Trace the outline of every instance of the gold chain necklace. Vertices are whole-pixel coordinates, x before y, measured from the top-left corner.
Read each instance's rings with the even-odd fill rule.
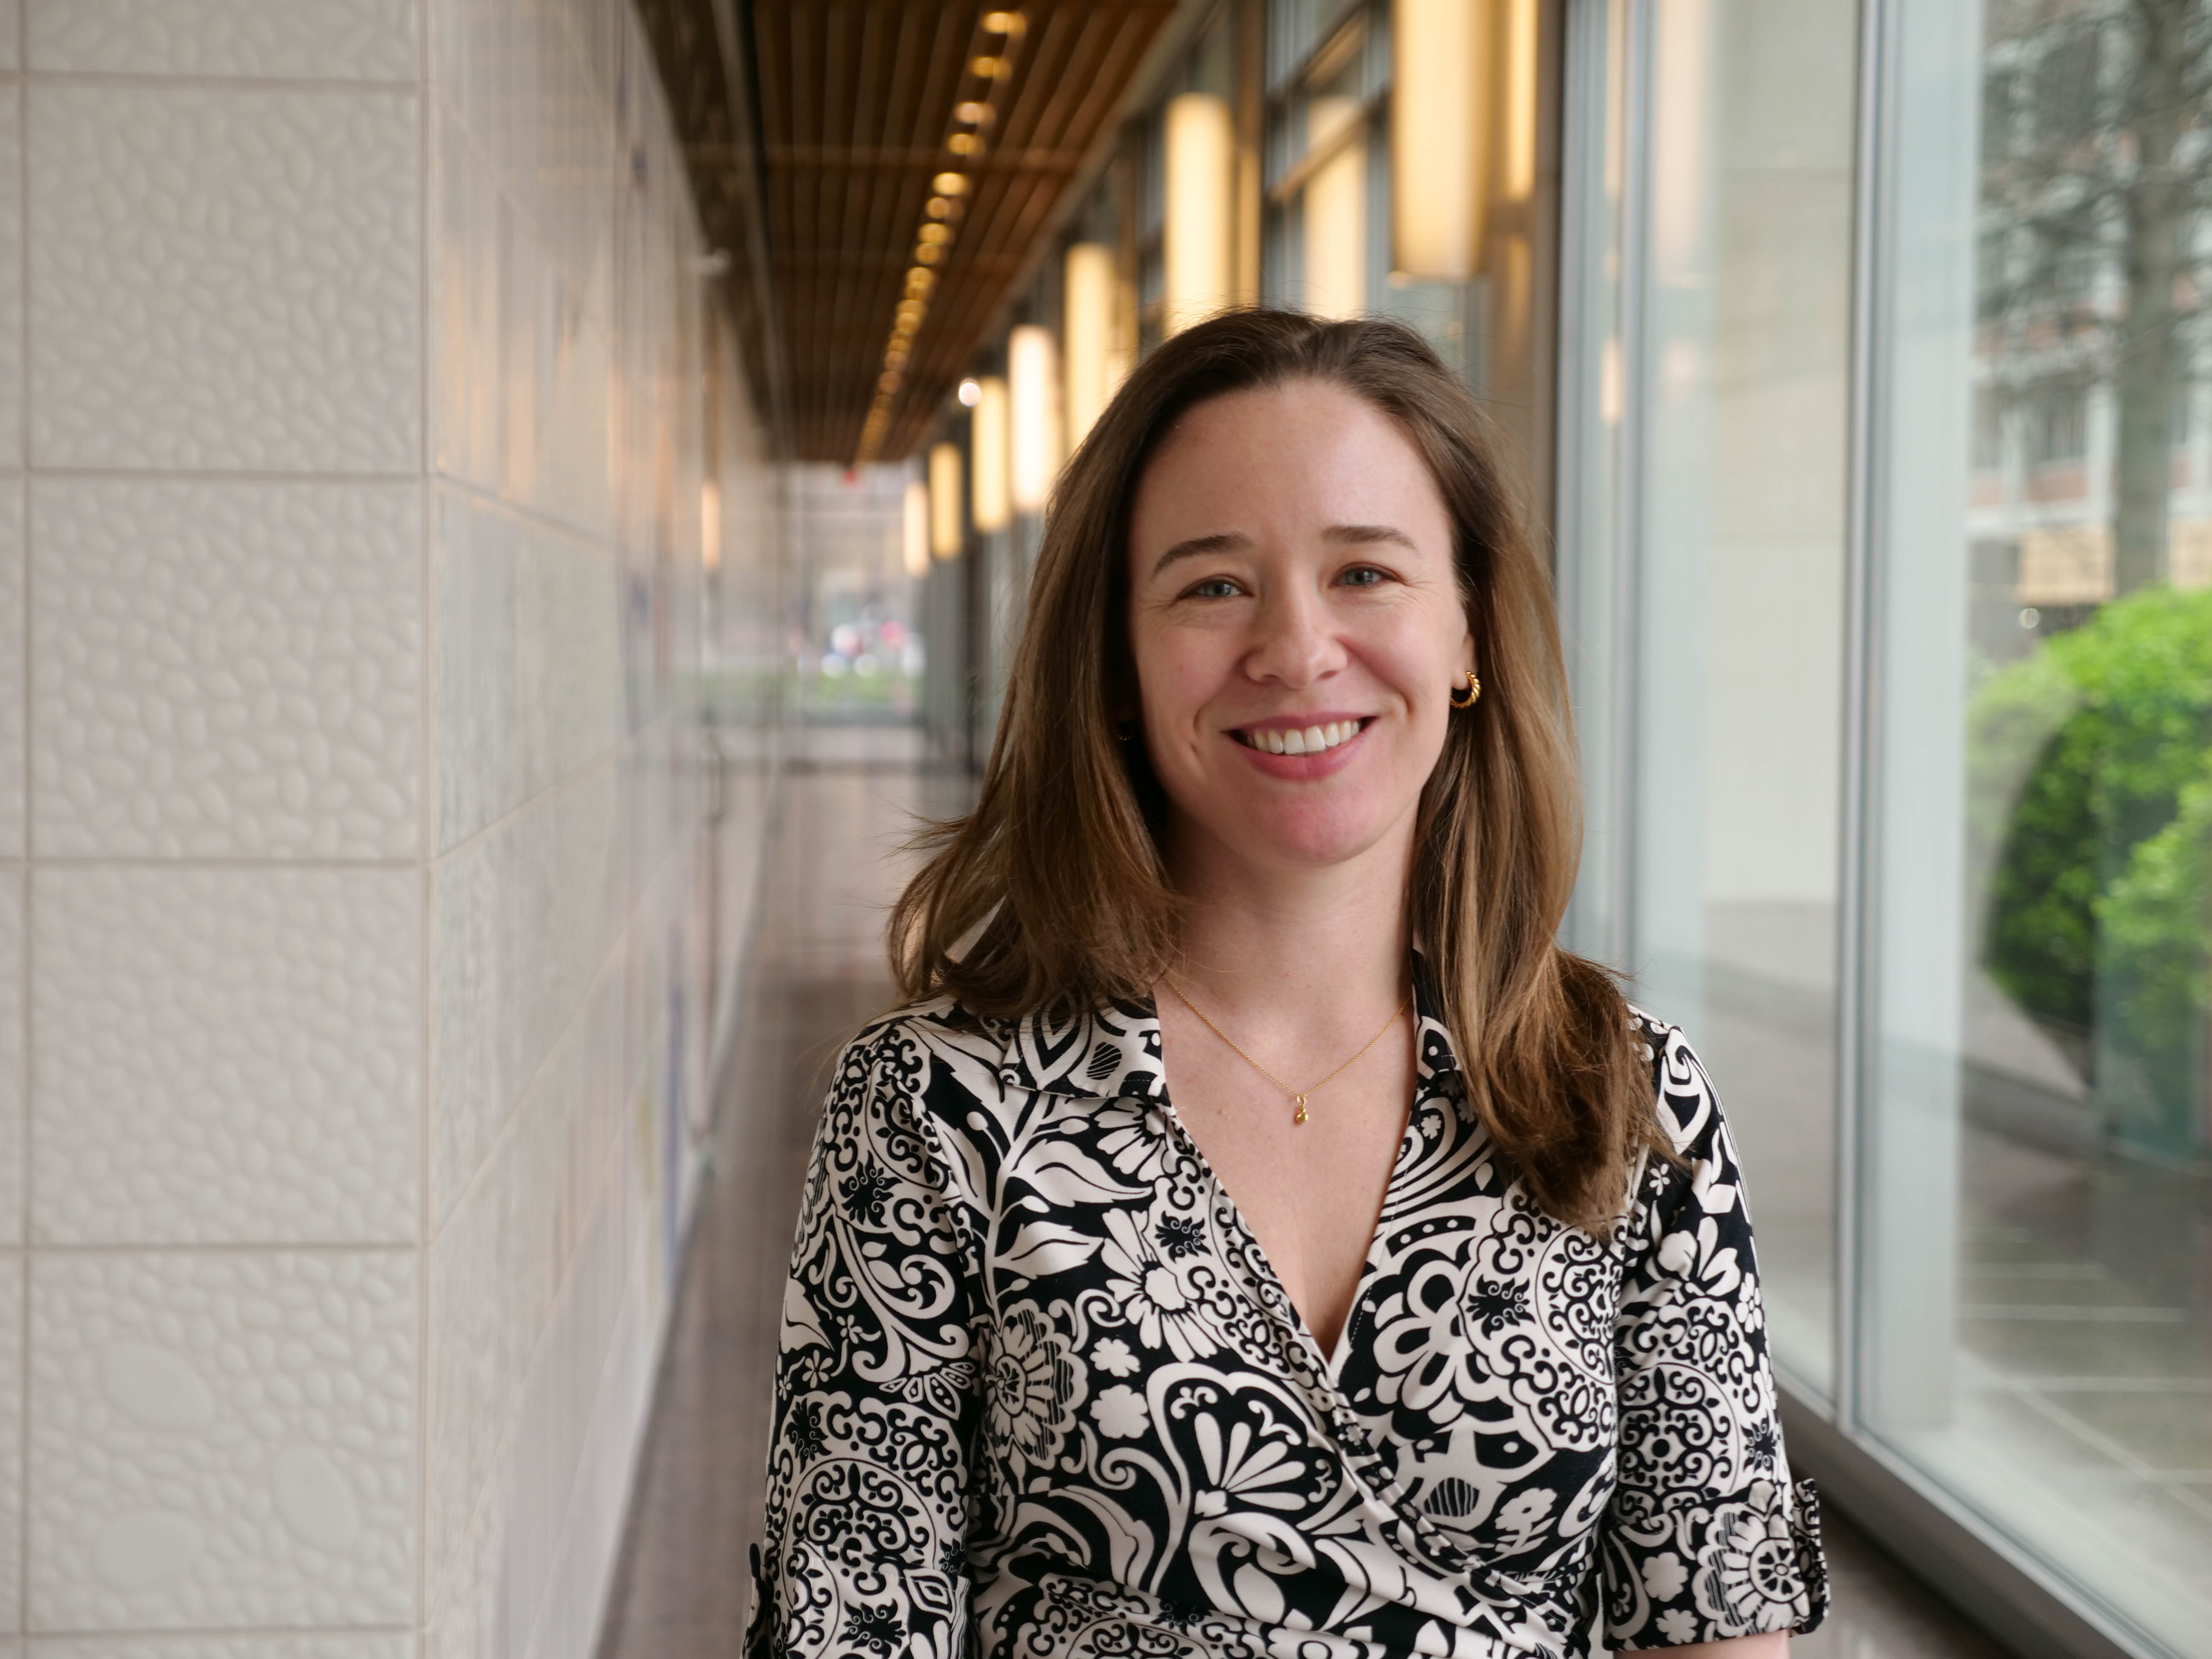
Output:
[[[1369,1052],[1402,1018],[1413,1000],[1410,993],[1382,1028],[1349,1059],[1322,1079],[1302,1091],[1292,1088],[1251,1057],[1195,1005],[1172,980],[1163,975],[1163,982],[1219,1039],[1249,1065],[1290,1096],[1295,1104],[1293,1124],[1303,1126],[1309,1121],[1307,1097],[1333,1080]]]

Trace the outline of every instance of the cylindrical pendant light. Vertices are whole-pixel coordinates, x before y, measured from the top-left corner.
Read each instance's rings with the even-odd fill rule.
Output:
[[[1527,200],[1534,192],[1538,142],[1539,32],[1536,0],[1507,0],[1504,80],[1503,190],[1508,200]]]
[[[1359,101],[1346,96],[1316,96],[1308,104],[1309,148],[1316,150],[1334,142],[1340,145],[1307,182],[1303,198],[1304,308],[1316,316],[1350,319],[1366,309],[1366,210],[1367,148],[1363,136],[1339,140],[1346,127],[1362,121]]]
[[[971,512],[974,524],[979,532],[992,532],[1005,530],[1011,519],[1009,477],[1010,444],[1007,384],[1003,378],[988,377],[979,380],[977,398],[971,417]]]
[[[1170,335],[1227,307],[1234,298],[1233,252],[1234,129],[1230,105],[1224,98],[1191,92],[1171,99],[1165,109],[1164,320],[1164,331]]]
[[[1391,91],[1392,256],[1394,271],[1414,278],[1463,281],[1474,276],[1480,261],[1488,173],[1487,134],[1493,113],[1485,95],[1489,0],[1394,0],[1392,15],[1393,82]]]
[[[935,446],[930,453],[928,470],[928,496],[931,551],[940,560],[951,560],[960,554],[963,541],[962,459],[958,447],[947,441]]]
[[[918,478],[908,482],[903,495],[903,565],[908,575],[917,578],[927,575],[931,556],[931,520],[928,487]]]
[[[1065,376],[1066,384],[1066,440],[1071,449],[1080,444],[1115,390],[1113,381],[1115,295],[1114,251],[1101,243],[1077,243],[1066,251],[1063,293]]]
[[[1012,447],[1011,497],[1015,510],[1041,512],[1047,503],[1062,456],[1061,405],[1056,348],[1052,335],[1042,327],[1025,324],[1011,330],[1008,341],[1008,375],[1011,402]]]

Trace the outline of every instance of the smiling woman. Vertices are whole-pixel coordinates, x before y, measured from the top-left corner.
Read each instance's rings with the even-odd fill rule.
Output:
[[[1780,1442],[1741,1180],[1717,1098],[1681,1034],[1629,1008],[1605,974],[1553,943],[1577,862],[1572,747],[1547,580],[1478,408],[1417,337],[1396,325],[1248,311],[1188,329],[1140,365],[1072,462],[1049,520],[1010,691],[975,813],[946,827],[893,917],[893,957],[913,1002],[851,1043],[823,1117],[787,1291],[755,1651],[888,1655],[1574,1656],[1606,1644],[1778,1652],[1826,1603],[1811,1492],[1792,1487]]]

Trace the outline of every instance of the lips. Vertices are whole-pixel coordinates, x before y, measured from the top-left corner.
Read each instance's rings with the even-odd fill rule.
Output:
[[[1324,720],[1302,727],[1243,728],[1231,732],[1237,741],[1248,748],[1272,755],[1297,756],[1322,754],[1357,737],[1369,721],[1365,718]]]

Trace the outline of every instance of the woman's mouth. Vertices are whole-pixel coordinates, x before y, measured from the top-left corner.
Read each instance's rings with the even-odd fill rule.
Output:
[[[1331,750],[1358,735],[1372,717],[1328,721],[1300,728],[1237,729],[1231,734],[1243,745],[1267,754],[1292,756],[1318,754]]]

